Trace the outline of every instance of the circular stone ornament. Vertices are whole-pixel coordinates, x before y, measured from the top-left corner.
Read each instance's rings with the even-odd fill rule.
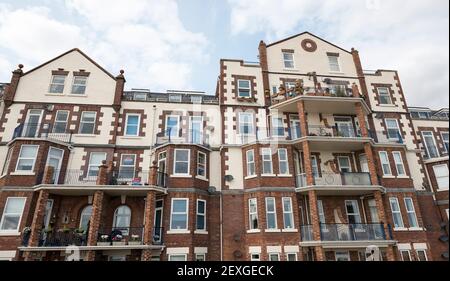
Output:
[[[317,45],[313,40],[309,39],[304,39],[301,43],[302,48],[306,51],[309,52],[313,52],[317,50]]]

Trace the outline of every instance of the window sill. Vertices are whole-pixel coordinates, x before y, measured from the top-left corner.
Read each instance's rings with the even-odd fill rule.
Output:
[[[295,68],[283,68],[283,71],[290,72],[299,72],[299,70]]]
[[[195,229],[194,234],[198,234],[207,235],[208,233],[208,231],[204,230],[196,230]]]
[[[399,107],[397,105],[393,104],[380,104],[377,106],[382,107]]]
[[[127,136],[129,135],[125,135],[120,138],[125,139],[143,139],[143,137],[141,136],[135,136],[131,135]]]
[[[208,182],[209,180],[205,177],[199,176],[195,176],[195,178],[200,180]]]
[[[34,176],[35,174],[35,172],[18,171],[17,171],[13,172],[11,172],[10,175],[15,176],[19,175],[22,176]]]
[[[278,174],[275,176],[280,177],[292,177],[292,174]]]
[[[173,174],[169,176],[172,178],[192,178],[192,176],[188,174]]]
[[[0,231],[0,236],[20,236],[21,234],[20,232],[16,231]]]
[[[408,176],[397,176],[397,178],[402,179],[410,179],[410,177]]]
[[[44,95],[49,96],[65,96],[65,94],[63,93],[47,93]]]
[[[67,96],[72,97],[87,97],[87,95],[85,94],[67,94]]]
[[[298,231],[298,229],[293,229],[290,228],[286,229],[282,229],[282,232],[289,233],[299,232]]]
[[[393,230],[396,231],[408,231],[408,228],[403,227],[399,227],[395,228],[394,226]]]
[[[265,229],[264,232],[269,233],[278,233],[282,231],[279,229]]]
[[[395,179],[396,177],[392,175],[383,175],[383,178],[391,179]]]
[[[259,233],[262,231],[259,229],[253,229],[245,231],[249,234],[254,233]]]
[[[277,175],[275,174],[261,174],[261,177],[277,177]]]
[[[165,233],[170,234],[189,234],[192,232],[188,230],[169,230]]]
[[[95,134],[74,134],[75,137],[94,137],[98,135]]]
[[[250,179],[257,178],[257,175],[250,175],[252,176],[247,176],[243,179],[247,179],[245,180]]]
[[[421,231],[425,230],[421,227],[411,227],[407,229],[410,231]]]

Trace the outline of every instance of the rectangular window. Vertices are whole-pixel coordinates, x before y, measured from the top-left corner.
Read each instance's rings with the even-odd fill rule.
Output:
[[[237,81],[238,85],[238,97],[241,98],[250,98],[251,96],[251,81],[249,80],[239,80]]]
[[[90,152],[90,157],[88,169],[88,176],[94,176],[94,177],[98,175],[99,166],[103,163],[102,162],[106,160],[106,158],[107,154],[103,152],[92,152],[91,154]]]
[[[439,157],[439,155],[436,144],[433,132],[429,131],[423,131],[422,134],[422,136],[424,140],[424,144],[426,149],[427,155],[430,158],[434,158]]]
[[[247,176],[252,176],[256,174],[255,167],[254,150],[249,150],[246,152],[247,168]]]
[[[295,253],[286,253],[286,257],[287,261],[297,261],[297,254]]]
[[[294,227],[293,207],[292,206],[292,198],[288,197],[284,197],[282,198],[283,208],[283,216],[284,228],[287,229],[293,229]]]
[[[265,201],[266,205],[266,215],[267,225],[267,229],[276,229],[277,227],[277,222],[276,207],[275,198],[273,197],[266,197]]]
[[[263,148],[261,149],[262,165],[262,174],[273,174],[272,160],[272,156],[271,149],[269,148]]]
[[[2,217],[0,223],[0,231],[19,231],[20,224],[23,212],[25,206],[26,198],[18,197],[8,197],[5,205]]]
[[[330,71],[335,72],[340,72],[339,58],[338,56],[328,55],[328,59]]]
[[[190,139],[192,143],[197,144],[201,144],[203,139],[203,118],[200,116],[192,116],[190,119]]]
[[[179,137],[180,125],[180,116],[174,115],[170,115],[166,117],[166,129],[165,136],[168,137]]]
[[[401,253],[402,261],[411,261],[411,257],[410,252],[409,250],[401,250],[400,253]]]
[[[206,260],[205,255],[206,254],[196,254],[195,256],[195,260],[198,261],[204,261]]]
[[[389,92],[389,89],[385,87],[381,87],[377,88],[379,99],[380,104],[392,104],[392,101],[391,96]]]
[[[184,198],[173,198],[172,201],[171,212],[171,216],[170,229],[173,230],[187,230],[188,228],[188,199]]]
[[[80,126],[79,133],[82,134],[94,134],[95,123],[96,119],[96,112],[83,111],[81,117],[80,122]]]
[[[7,156],[3,167],[2,170],[1,176],[6,175],[8,172],[9,166],[11,161],[12,151],[14,149],[8,149]]]
[[[350,94],[347,86],[345,85],[341,85],[335,84],[330,86],[330,92],[332,96],[342,97],[347,96],[351,96],[351,94]]]
[[[429,117],[429,113],[427,112],[419,112],[418,114],[420,119],[428,119]]]
[[[447,132],[442,132],[441,135],[442,141],[444,145],[445,152],[448,153],[449,153],[449,133]]]
[[[282,174],[289,174],[289,169],[288,160],[287,149],[283,148],[279,148],[281,149],[278,149],[279,167],[279,173]]]
[[[202,152],[198,152],[197,165],[197,174],[198,176],[206,178],[207,164],[207,158],[206,154]]]
[[[402,139],[400,130],[399,128],[397,119],[385,119],[385,121],[387,132],[387,136],[389,140],[394,140],[398,141]]]
[[[258,229],[258,223],[257,204],[257,200],[256,198],[252,198],[248,200],[249,208],[249,230]]]
[[[118,178],[121,179],[127,179],[132,180],[135,176],[135,175],[136,154],[122,154],[121,157],[120,165],[119,170],[119,174]]]
[[[326,222],[324,210],[323,205],[323,201],[321,200],[317,200],[318,213],[319,217],[319,221],[321,224],[325,224]]]
[[[202,103],[203,99],[203,97],[201,96],[195,95],[197,96],[192,96],[190,97],[191,101],[191,103],[200,104]]]
[[[274,261],[278,261],[280,260],[279,255],[278,253],[269,253],[269,261],[273,262]]]
[[[350,261],[350,257],[349,252],[345,251],[336,251],[335,254],[335,260],[338,261]]]
[[[126,117],[126,122],[125,135],[128,136],[137,136],[139,135],[140,119],[140,114],[127,114]]]
[[[251,261],[260,261],[260,254],[251,254]]]
[[[190,150],[186,149],[175,149],[175,153],[174,174],[177,175],[189,175],[190,163]]]
[[[391,176],[392,174],[391,168],[389,160],[388,153],[385,151],[380,151],[379,154],[380,159],[382,167],[384,177],[385,176]]]
[[[196,225],[196,229],[206,231],[206,201],[204,200],[197,200],[197,206]]]
[[[301,137],[300,121],[298,116],[296,115],[291,115],[290,118],[290,127],[291,139],[297,139]]]
[[[403,228],[404,226],[404,225],[400,208],[398,200],[396,197],[392,197],[389,199],[390,203],[391,210],[393,217],[394,227],[397,228]]]
[[[437,184],[438,190],[448,190],[449,188],[449,170],[447,165],[445,164],[441,165],[437,165],[433,166],[433,169]]]
[[[168,257],[168,261],[180,261],[182,262],[187,261],[187,255],[185,254],[170,254]]]
[[[64,90],[64,87],[66,76],[62,75],[53,75],[51,81],[51,83],[49,87],[49,93],[53,93],[62,94]]]
[[[55,133],[66,133],[68,119],[69,115],[69,111],[65,110],[58,110],[56,113],[55,120],[52,132]]]
[[[243,112],[239,113],[239,133],[245,135],[252,135],[255,133],[254,130],[254,117],[252,113],[246,113]]]
[[[347,156],[339,156],[338,159],[339,168],[341,173],[348,173],[352,172],[351,164],[350,162],[350,158]]]
[[[406,208],[409,224],[410,227],[417,227],[419,226],[418,223],[415,210],[414,204],[412,198],[408,197],[405,197],[404,200]]]
[[[72,94],[83,95],[85,94],[86,87],[87,81],[87,77],[83,76],[74,76],[74,78],[72,88]]]
[[[291,52],[283,52],[284,67],[287,68],[291,69],[294,68],[295,64],[294,63],[294,54]]]
[[[20,150],[19,157],[17,162],[16,171],[33,171],[38,151],[39,146],[37,145],[22,145]]]
[[[283,119],[280,117],[272,117],[272,135],[275,136],[279,137],[283,137],[284,135]]]
[[[334,117],[336,125],[337,132],[337,136],[340,137],[346,137],[350,138],[351,137],[355,137],[355,132],[352,120],[352,117]]]
[[[317,158],[314,154],[314,156],[311,156],[311,163],[312,169],[312,173],[315,178],[318,178],[320,176],[319,172],[318,161],[317,163]]]
[[[395,152],[392,152],[394,159],[397,171],[398,176],[406,176],[405,168],[404,166],[402,157],[401,152],[397,151],[393,151]]]
[[[359,210],[359,208],[357,200],[347,200],[345,201],[347,216],[349,225],[350,224],[359,224],[362,222]]]
[[[418,261],[428,261],[427,254],[426,255],[426,250],[420,249],[422,250],[416,250],[416,254],[417,254]]]
[[[370,199],[369,201],[368,199],[368,204],[371,220],[372,223],[378,223],[380,222],[378,214],[378,208],[377,208],[375,199]]]
[[[178,103],[182,101],[182,96],[180,95],[169,95],[169,102],[171,102]]]

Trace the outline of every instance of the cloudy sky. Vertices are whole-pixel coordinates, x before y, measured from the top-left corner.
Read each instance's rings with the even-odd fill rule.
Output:
[[[270,42],[305,31],[309,31],[347,49],[354,47],[360,51],[365,69],[398,69],[410,106],[449,107],[449,2],[445,0],[329,0],[325,1],[309,0],[104,0],[0,0],[0,81],[9,81],[11,72],[19,62],[29,69],[74,47],[80,48],[114,74],[123,68],[127,78],[127,88],[149,88],[155,91],[164,91],[168,89],[182,89],[201,90],[214,94],[220,58],[237,58],[257,62],[257,47],[260,39]]]

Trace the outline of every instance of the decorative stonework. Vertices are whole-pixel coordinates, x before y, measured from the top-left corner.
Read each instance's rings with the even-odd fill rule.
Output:
[[[302,48],[306,51],[309,52],[315,52],[317,49],[317,45],[313,40],[309,39],[304,39],[301,43]]]

